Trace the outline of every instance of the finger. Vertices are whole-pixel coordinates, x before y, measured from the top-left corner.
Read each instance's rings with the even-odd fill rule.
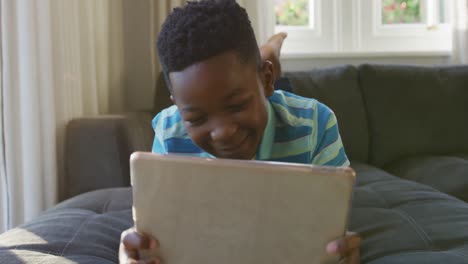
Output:
[[[341,238],[331,242],[328,244],[326,249],[329,254],[333,254],[338,255],[345,256],[350,254],[352,250],[357,249],[355,248],[360,248],[360,244],[361,240],[359,235],[356,233],[350,233],[344,237]]]
[[[360,250],[358,249],[354,249],[356,250],[353,250],[351,254],[348,258],[348,264],[359,264],[360,262]]]
[[[136,263],[141,264],[139,263],[148,264],[160,264],[162,263],[161,259],[157,257],[149,259],[140,259],[140,254],[138,250],[126,250],[124,247],[123,243],[121,243],[119,249],[119,263],[124,264],[129,264]]]
[[[338,264],[347,264],[347,258],[340,258],[338,262]]]
[[[144,261],[137,260],[133,259],[129,259],[127,263],[128,264],[144,264]]]
[[[347,256],[342,258],[339,260],[339,264],[359,264],[360,262],[360,254],[359,250],[354,250],[351,254]]]
[[[132,251],[130,250],[151,249],[156,249],[160,246],[159,245],[158,241],[146,234],[139,233],[137,232],[133,229],[125,231],[122,235],[122,242],[124,245],[126,250]]]
[[[156,259],[146,260],[141,260],[129,259],[127,263],[126,261],[126,264],[162,264],[162,262],[160,258],[154,258]]]
[[[137,250],[130,250],[124,249],[124,251],[126,255],[127,258],[132,259],[137,259],[139,258],[139,254]]]
[[[345,238],[347,242],[347,247],[350,251],[354,251],[355,249],[359,249],[361,244],[361,238],[359,234],[355,232],[347,232]]]
[[[138,255],[136,250],[131,250],[133,251],[126,250],[122,242],[121,242],[119,246],[119,263],[122,264],[126,264],[131,262],[132,260],[137,259],[136,256]]]

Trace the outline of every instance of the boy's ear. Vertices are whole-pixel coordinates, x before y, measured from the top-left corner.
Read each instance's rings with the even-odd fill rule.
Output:
[[[173,96],[174,95],[170,95],[170,98],[173,104],[176,105],[176,102]]]
[[[270,60],[267,60],[263,61],[261,72],[264,89],[265,96],[268,97],[272,96],[274,92],[274,83],[276,76],[275,78],[273,68],[273,64]]]

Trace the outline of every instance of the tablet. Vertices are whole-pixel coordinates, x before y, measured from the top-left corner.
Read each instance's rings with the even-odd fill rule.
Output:
[[[336,263],[339,258],[326,254],[326,243],[345,235],[355,176],[354,170],[347,168],[325,167],[291,163],[199,158],[195,157],[137,152],[131,155],[131,181],[133,188],[133,214],[136,230],[154,236],[160,243],[159,255],[165,264],[273,264]]]

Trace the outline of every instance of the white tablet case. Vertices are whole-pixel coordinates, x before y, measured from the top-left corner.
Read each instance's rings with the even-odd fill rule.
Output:
[[[345,233],[355,177],[354,171],[348,168],[319,167],[299,164],[198,158],[169,155],[161,155],[141,152],[131,155],[131,178],[133,189],[133,213],[136,229],[154,236],[161,242],[159,253],[165,264],[287,264],[336,263],[339,258],[326,255],[326,243],[340,237]]]

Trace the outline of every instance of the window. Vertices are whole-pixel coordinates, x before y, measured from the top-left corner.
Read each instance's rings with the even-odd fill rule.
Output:
[[[283,47],[284,54],[309,53],[317,53],[330,52],[337,49],[336,34],[336,17],[333,16],[335,1],[327,0],[275,0],[276,23],[275,30],[277,32],[284,31],[288,32],[288,40]]]
[[[386,25],[397,24],[423,24],[427,23],[431,24],[442,23],[447,23],[447,0],[430,1],[424,0],[382,0],[382,24]]]
[[[386,25],[397,24],[401,24],[422,23],[422,12],[421,8],[422,6],[420,0],[382,0],[382,24]]]
[[[288,40],[285,44],[283,50],[286,57],[302,56],[306,54],[325,56],[365,54],[417,54],[427,54],[444,55],[450,53],[452,45],[450,18],[452,0],[274,0],[276,22],[275,31],[287,31],[289,35]]]
[[[308,27],[313,28],[313,1],[309,0],[299,0],[295,1],[291,0],[275,0],[275,9],[276,25],[285,27],[292,26],[296,26]]]

